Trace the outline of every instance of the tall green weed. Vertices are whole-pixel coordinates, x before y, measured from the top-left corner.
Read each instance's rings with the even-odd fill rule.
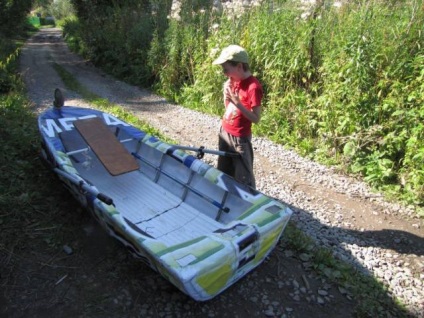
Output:
[[[92,7],[93,12],[87,12],[84,18],[71,18],[65,19],[63,26],[65,38],[70,45],[75,50],[90,60],[96,65],[101,65],[104,69],[113,74],[132,83],[143,85],[150,85],[152,76],[147,62],[148,52],[153,37],[154,29],[154,19],[148,10],[146,11],[144,7],[137,10],[127,4],[102,7]]]
[[[179,102],[183,100],[180,96],[182,87],[194,85],[195,79],[195,68],[199,65],[203,63],[206,52],[206,44],[209,36],[211,23],[213,23],[213,13],[211,10],[211,1],[207,0],[195,0],[191,1],[181,1],[181,7],[178,15],[170,20],[162,38],[156,37],[151,48],[152,52],[149,56],[150,58],[149,62],[154,68],[158,70],[158,81],[155,86],[160,93],[167,97]],[[157,45],[160,41],[161,45]],[[159,48],[160,52],[156,52]]]
[[[19,81],[19,77],[16,75],[15,71],[17,64],[19,54],[19,50],[13,42],[7,39],[0,36],[0,90],[0,94],[7,93],[16,88],[17,82]]]
[[[215,32],[210,32],[207,42],[210,56],[204,55],[204,59],[194,67],[193,82],[183,86],[177,98],[182,103],[198,109],[218,114],[222,112],[221,87],[224,78],[220,71],[210,65],[215,53],[228,44],[236,43],[246,47],[251,56],[251,65],[255,75],[259,77],[265,88],[264,109],[260,124],[254,126],[254,132],[295,148],[301,153],[324,162],[341,165],[350,172],[362,174],[370,184],[419,205],[423,205],[423,161],[422,124],[422,108],[423,30],[424,20],[421,1],[397,4],[372,1],[362,4],[352,3],[339,8],[325,6],[319,7],[306,19],[301,19],[299,10],[291,4],[285,3],[278,9],[265,6],[237,19],[222,18]]]
[[[104,8],[103,14],[98,12],[81,22],[86,51],[91,58],[122,77],[130,78],[139,84],[151,84],[156,91],[172,100],[191,108],[218,115],[223,113],[222,84],[225,80],[221,69],[211,64],[222,48],[230,44],[243,45],[250,54],[253,73],[262,81],[265,92],[261,122],[254,126],[254,133],[296,149],[302,154],[325,163],[338,165],[350,173],[360,174],[374,187],[385,190],[416,205],[424,205],[423,139],[423,73],[424,45],[423,36],[424,14],[422,0],[390,1],[354,1],[337,8],[324,2],[313,10],[308,18],[301,18],[302,10],[292,1],[265,1],[261,6],[236,16],[216,13],[212,8],[212,0],[183,0],[180,19],[167,19],[171,2],[151,1],[152,16],[144,12],[145,21],[131,20],[131,14],[141,18],[141,13],[128,7]]]

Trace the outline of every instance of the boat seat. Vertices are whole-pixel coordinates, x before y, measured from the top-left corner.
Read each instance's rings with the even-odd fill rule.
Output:
[[[91,118],[74,121],[74,126],[84,139],[88,145],[95,154],[106,169],[112,176],[116,176],[125,173],[139,169],[139,166],[134,157],[130,154],[102,120],[96,116],[95,118]]]
[[[62,132],[59,133],[59,137],[63,145],[66,152],[71,154],[75,153],[79,153],[88,150],[87,145],[87,144],[79,133],[74,129],[70,130],[66,130]]]

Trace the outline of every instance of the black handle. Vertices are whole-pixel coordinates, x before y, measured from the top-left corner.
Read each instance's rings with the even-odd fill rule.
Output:
[[[103,202],[108,205],[113,205],[113,199],[102,193],[99,193],[97,196],[97,198]]]

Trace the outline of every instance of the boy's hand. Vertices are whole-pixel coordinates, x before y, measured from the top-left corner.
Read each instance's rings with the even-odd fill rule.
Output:
[[[230,87],[226,87],[225,96],[226,100],[233,103],[239,109],[240,99],[238,95],[238,90],[233,93],[232,89]]]

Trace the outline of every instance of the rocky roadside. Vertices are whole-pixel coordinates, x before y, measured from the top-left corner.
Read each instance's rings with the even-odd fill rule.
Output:
[[[258,189],[293,206],[295,211],[292,220],[301,230],[316,241],[317,245],[329,248],[335,256],[356,266],[359,270],[373,275],[388,287],[391,294],[401,300],[416,317],[424,317],[424,239],[423,220],[416,216],[413,207],[406,207],[386,201],[380,194],[373,193],[365,183],[340,173],[336,169],[326,167],[298,156],[295,152],[288,150],[265,139],[255,137],[253,141],[255,149],[255,167]],[[44,30],[40,36],[44,36],[48,50],[43,53],[62,66],[90,91],[130,110],[137,116],[180,144],[188,146],[203,146],[210,149],[216,149],[219,118],[199,113],[168,102],[164,99],[145,90],[125,84],[101,72],[82,59],[70,53],[61,40],[59,30]],[[39,75],[45,79],[46,74],[32,71],[26,74],[30,98],[39,109],[51,104],[53,88],[65,86],[58,79],[54,83],[35,78]],[[300,278],[281,282],[293,286],[292,297],[305,299],[313,297],[315,301],[324,303],[331,300],[324,284],[317,295],[310,295]],[[90,107],[73,93],[64,89],[68,105]],[[268,316],[275,316],[277,305],[270,302]],[[204,159],[214,165],[216,158],[211,155],[206,155]],[[308,267],[308,254],[302,261],[304,266]],[[23,70],[30,61],[23,60]],[[249,288],[247,280],[244,284],[241,288]],[[268,299],[257,300],[266,304]],[[291,252],[287,251],[286,257],[290,257]]]

